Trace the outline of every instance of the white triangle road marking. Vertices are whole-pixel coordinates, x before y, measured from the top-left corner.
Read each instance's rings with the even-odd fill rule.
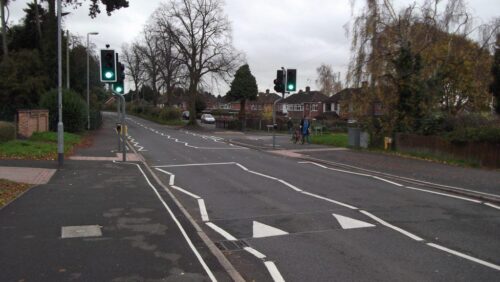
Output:
[[[253,221],[253,238],[260,238],[274,236],[290,234],[287,232],[282,230],[262,223],[255,221]]]
[[[371,227],[375,227],[375,225],[348,217],[336,214],[332,214],[337,220],[343,229],[351,229],[360,228]]]

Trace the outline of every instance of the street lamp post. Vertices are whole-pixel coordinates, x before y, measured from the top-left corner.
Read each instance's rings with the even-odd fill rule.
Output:
[[[57,0],[57,30],[58,34],[57,45],[58,69],[58,123],[57,127],[58,131],[58,164],[61,168],[63,166],[64,158],[64,130],[62,118],[62,68],[61,31],[61,11],[62,7],[61,4],[61,0]]]
[[[87,54],[87,129],[90,130],[90,118],[89,99],[89,36],[92,35],[96,35],[99,33],[97,32],[91,32],[87,33],[87,50],[86,48]]]

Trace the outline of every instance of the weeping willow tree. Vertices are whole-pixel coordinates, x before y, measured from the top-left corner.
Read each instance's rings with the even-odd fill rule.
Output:
[[[468,107],[479,108],[483,107],[483,96],[488,91],[485,83],[472,83],[478,80],[485,80],[484,76],[480,78],[478,70],[490,61],[487,49],[469,39],[470,33],[480,27],[473,27],[472,19],[463,0],[427,0],[420,3],[415,2],[397,11],[392,0],[366,0],[359,14],[353,15],[351,51],[351,58],[346,81],[350,87],[359,87],[364,83],[369,86],[359,93],[364,97],[355,97],[356,104],[354,114],[357,119],[364,122],[374,133],[387,135],[396,132],[415,132],[421,128],[421,121],[433,111],[447,109],[450,113],[455,114]],[[376,103],[382,103],[386,115],[375,117],[373,108]],[[466,65],[455,60],[459,54],[466,55]],[[452,79],[461,73],[462,82]],[[356,5],[355,1],[351,1],[353,10]],[[464,79],[471,83],[465,86]],[[445,104],[446,99],[451,102]]]

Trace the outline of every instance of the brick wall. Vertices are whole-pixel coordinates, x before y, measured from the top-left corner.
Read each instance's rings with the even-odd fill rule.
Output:
[[[48,117],[49,119],[49,114],[48,110],[42,110],[18,110],[17,125],[18,135],[23,138],[28,138],[35,132],[44,132],[49,130],[49,124]]]

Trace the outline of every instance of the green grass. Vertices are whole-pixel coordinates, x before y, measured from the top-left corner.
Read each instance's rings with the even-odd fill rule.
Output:
[[[142,118],[148,120],[161,124],[171,126],[183,126],[187,124],[187,121],[181,120],[165,120],[158,117],[153,116],[149,115],[134,113],[130,113],[130,115],[134,115]]]
[[[311,135],[311,143],[316,144],[333,146],[340,147],[347,147],[348,145],[348,135],[345,133],[327,133],[329,134],[317,135]]]
[[[42,133],[35,133],[27,140],[14,140],[3,143],[0,144],[0,158],[23,159],[54,159],[57,155],[57,132],[44,132]],[[75,145],[81,141],[81,136],[69,133],[64,133],[64,148],[66,153],[71,151]]]

